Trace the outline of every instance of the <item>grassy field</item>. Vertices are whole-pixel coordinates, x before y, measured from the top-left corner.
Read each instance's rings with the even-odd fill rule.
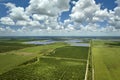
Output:
[[[56,43],[52,44],[39,46],[35,46],[31,47],[32,46],[29,47],[17,50],[15,49],[16,50],[12,50],[2,53],[0,53],[0,74],[1,74],[10,70],[23,63],[32,59],[36,57],[40,57],[41,55],[45,55],[57,48],[60,47],[66,46],[68,44],[62,43]]]
[[[120,59],[120,42],[104,41],[93,41],[92,44],[93,44],[92,47],[92,52],[93,62],[94,80],[120,80],[120,61],[119,63]]]
[[[51,56],[48,54],[43,55],[45,56],[40,56],[40,58],[36,61],[32,63],[30,63],[23,65],[17,67],[7,72],[2,74],[1,76],[0,74],[0,79],[7,79],[11,80],[16,79],[21,80],[25,79],[32,80],[84,80],[85,77],[86,67],[88,52],[88,48],[86,47],[79,47],[68,46],[64,47],[58,48],[54,50],[50,53],[51,55]],[[54,56],[53,54],[54,52]]]
[[[89,48],[88,47],[84,47],[72,46],[65,46],[67,47],[59,48],[56,49],[52,52],[51,52],[49,56],[56,57],[69,58],[82,59],[87,59],[88,51]]]
[[[7,41],[1,41],[0,39],[0,55],[2,53],[11,51],[16,50],[23,49],[24,48],[36,46],[37,45],[24,44],[18,42],[10,41],[5,42]]]
[[[84,62],[78,61],[59,59],[44,58],[40,58],[40,61],[36,63],[29,65],[19,67],[8,72],[3,74],[3,75],[0,76],[0,79],[8,79],[12,80],[16,79],[20,80],[19,79],[37,80],[37,79],[42,80],[71,80],[69,79],[74,80],[84,80],[85,68],[86,63]]]

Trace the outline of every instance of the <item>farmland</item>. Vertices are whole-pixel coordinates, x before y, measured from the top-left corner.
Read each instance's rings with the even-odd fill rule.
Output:
[[[44,39],[35,41],[32,39],[23,39],[11,40],[5,39],[7,40],[0,40],[0,51],[1,49],[0,58],[0,80],[119,80],[120,70],[119,66],[120,66],[119,62],[120,60],[120,43],[119,41],[101,40],[91,40],[90,43],[90,47],[88,46],[74,46],[64,42],[62,39],[62,41],[58,41],[59,39],[56,40],[59,42],[54,41],[54,43],[48,44],[39,44],[41,45],[33,44],[28,44],[22,43],[27,41],[29,41],[28,42],[33,40],[34,42],[41,41],[45,42]]]
[[[54,50],[54,51],[49,54],[49,56],[56,57],[68,58],[81,59],[87,59],[88,51],[88,47],[84,47],[70,46],[66,46],[68,47],[58,48]],[[83,55],[83,53],[84,53],[84,54]]]
[[[15,67],[17,68],[12,69],[7,72],[6,72],[1,75],[0,74],[0,79],[4,79],[2,80],[9,79],[11,80],[16,79],[30,79],[34,80],[33,79],[37,80],[35,79],[46,80],[70,80],[68,79],[75,80],[84,80],[85,76],[86,68],[87,59],[88,55],[88,49],[90,48],[86,47],[80,47],[72,46],[68,46],[60,47],[59,49],[59,46],[55,46],[54,50],[49,52],[49,51],[44,53],[43,51],[43,55],[39,56],[39,60],[38,58],[34,61],[36,62],[31,62],[26,64],[22,64],[22,65]],[[45,48],[48,46],[43,47]],[[47,50],[46,48],[44,51]],[[25,50],[20,50],[23,51]],[[59,42],[58,44],[60,44]],[[74,48],[74,52],[73,50]],[[29,51],[28,49],[27,51]],[[31,50],[30,52],[32,52]]]
[[[11,41],[4,41],[0,40],[0,53],[8,52],[13,50],[17,50],[29,47],[32,47],[36,45],[34,45],[22,44],[16,41],[17,42]]]
[[[93,70],[94,80],[120,80],[120,66],[119,68],[120,64],[119,65],[120,57],[120,42],[106,41],[99,40],[97,41],[93,41],[92,46],[92,52],[93,66]]]
[[[0,46],[0,49],[2,49],[3,53],[0,53],[0,74],[2,74],[14,68],[23,63],[32,59],[36,57],[41,57],[39,56],[44,55],[59,47],[65,46],[68,44],[62,43],[57,43],[46,45],[42,45],[38,46],[34,45],[26,45],[28,46],[26,47],[23,46],[27,44],[22,44],[16,41],[15,42],[13,41],[11,42],[10,40],[9,43],[12,44],[7,46],[11,46],[11,48],[13,48],[15,44],[19,44],[22,45],[22,48],[13,49],[9,51],[6,50],[9,48],[4,47],[5,45],[4,46]],[[6,44],[5,41],[3,42],[7,45],[8,41]],[[2,42],[1,44],[3,44]]]
[[[22,66],[14,69],[0,76],[1,79],[12,79],[10,80],[17,79],[33,79],[37,80],[35,79],[48,80],[58,80],[60,79],[65,80],[70,79],[74,80],[72,79],[76,80],[77,79],[84,80],[85,68],[86,63],[81,61],[66,60],[58,59],[44,58],[40,58],[40,61],[36,63],[34,63],[30,65]]]

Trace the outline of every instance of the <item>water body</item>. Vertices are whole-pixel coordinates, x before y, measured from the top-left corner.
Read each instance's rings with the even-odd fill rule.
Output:
[[[78,46],[89,47],[90,44],[88,43],[84,43],[84,41],[79,39],[69,39],[71,40],[59,41],[51,40],[37,41],[32,41],[24,42],[25,44],[29,44],[42,45],[51,44],[57,42],[64,42],[70,44],[72,46]]]
[[[67,43],[71,45],[72,46],[78,46],[89,47],[91,45],[88,43],[84,43],[84,41],[79,39],[74,39],[65,41]]]
[[[83,40],[77,39],[70,39],[72,40],[68,40],[64,42],[70,43],[74,43],[85,42]]]
[[[71,46],[78,46],[89,47],[91,45],[88,43],[70,43]]]
[[[49,40],[46,40],[42,41],[33,41],[23,42],[26,44],[31,44],[42,45],[51,44],[57,42],[55,41]]]

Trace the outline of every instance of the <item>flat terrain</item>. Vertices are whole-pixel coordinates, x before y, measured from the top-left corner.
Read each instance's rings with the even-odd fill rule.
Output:
[[[33,41],[30,39],[16,39],[18,40],[10,39],[3,39],[1,40],[0,41],[0,80],[85,80],[85,74],[87,79],[88,80],[120,80],[120,41],[100,40],[92,40],[91,43],[91,47],[75,46],[70,46],[69,44],[61,42],[52,43],[52,44],[41,45],[27,44],[22,43],[28,41]],[[88,62],[88,67],[87,65]]]
[[[7,72],[2,74],[1,76],[0,74],[0,79],[5,80],[3,79],[7,79],[11,80],[16,79],[20,80],[20,79],[37,80],[84,80],[85,77],[86,67],[88,52],[89,47],[88,49],[88,47],[84,47],[66,46],[67,47],[62,47],[55,49],[54,50],[49,53],[51,54],[46,53],[38,58],[36,58],[36,60],[32,62],[18,66],[15,68]],[[45,50],[46,52],[46,48],[43,52],[43,54]]]
[[[93,67],[93,72],[94,80],[120,80],[120,42],[106,41],[102,41],[103,40],[99,41],[92,41],[92,51]]]
[[[62,47],[68,45],[64,43],[57,43],[46,45],[42,45],[38,46],[34,45],[30,45],[22,44],[18,41],[9,41],[5,42],[7,41],[2,41],[0,44],[6,44],[2,46],[0,46],[0,51],[1,49],[2,53],[0,53],[0,74],[2,74],[14,68],[23,63],[32,59],[36,57],[40,57],[42,55],[48,54],[50,52],[59,47]],[[10,49],[5,47],[8,46],[10,47]],[[19,44],[20,45],[15,45],[15,44]],[[16,48],[13,47],[17,46],[16,47]],[[23,48],[18,48],[21,47]],[[12,45],[9,45],[10,44]]]
[[[24,48],[36,46],[36,45],[22,44],[18,42],[8,41],[1,41],[0,39],[0,55],[2,53],[11,51],[16,50],[23,49]]]
[[[88,47],[84,47],[72,46],[65,46],[67,47],[58,48],[54,50],[54,51],[49,54],[49,56],[56,57],[68,58],[81,59],[87,59],[88,51]]]

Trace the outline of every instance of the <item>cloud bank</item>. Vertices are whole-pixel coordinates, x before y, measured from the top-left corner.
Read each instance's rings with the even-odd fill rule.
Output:
[[[6,3],[5,6],[10,10],[6,11],[8,12],[8,15],[1,18],[0,19],[0,33],[10,33],[12,34],[17,33],[18,35],[21,34],[25,34],[26,32],[26,36],[28,34],[42,34],[40,35],[47,33],[52,34],[58,34],[58,35],[62,33],[74,32],[81,33],[85,34],[86,32],[91,33],[91,32],[95,33],[96,32],[100,33],[101,32],[105,33],[112,32],[118,32],[119,34],[120,28],[120,0],[118,0],[115,2],[119,5],[113,9],[115,10],[101,9],[100,6],[101,8],[101,4],[96,4],[94,0],[79,0],[76,2],[74,1],[72,2],[75,6],[72,7],[71,14],[69,14],[70,18],[66,20],[63,21],[65,22],[61,22],[59,19],[61,14],[65,11],[69,11],[70,9],[70,0],[30,0],[29,3],[29,5],[25,8],[14,5],[16,4],[10,3]],[[13,27],[17,27],[16,29]]]

